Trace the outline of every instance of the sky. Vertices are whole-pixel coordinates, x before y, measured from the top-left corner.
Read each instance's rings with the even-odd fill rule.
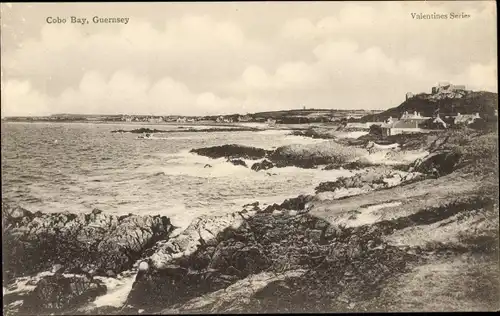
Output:
[[[31,116],[61,113],[90,114],[206,115],[241,113],[303,108],[364,109],[386,109],[403,103],[407,92],[428,92],[439,82],[462,84],[473,90],[497,91],[496,7],[494,1],[350,2],[236,2],[106,3],[1,3],[1,116]],[[467,14],[470,18],[422,20],[412,18],[412,13]],[[128,18],[128,24],[96,24],[91,21],[94,16]],[[70,24],[70,16],[89,19],[89,24]],[[67,18],[67,23],[47,23],[47,17]]]

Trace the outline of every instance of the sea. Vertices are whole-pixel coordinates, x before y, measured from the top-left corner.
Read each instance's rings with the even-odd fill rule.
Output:
[[[167,215],[176,227],[185,228],[196,217],[204,215],[218,215],[241,210],[243,205],[257,201],[262,205],[280,203],[284,200],[302,194],[311,194],[320,182],[334,180],[340,176],[346,176],[350,172],[343,170],[300,169],[295,167],[277,168],[257,172],[242,166],[234,166],[223,158],[213,159],[190,153],[190,149],[228,144],[237,144],[269,149],[291,144],[311,144],[325,141],[299,136],[291,136],[289,130],[278,130],[215,132],[179,132],[186,126],[178,125],[116,124],[100,123],[2,122],[2,200],[10,204],[20,206],[33,212],[89,212],[96,208],[108,213],[117,214]],[[153,139],[138,139],[138,134],[128,133],[110,133],[116,129],[131,130],[142,127],[155,128],[172,132],[154,134]],[[249,167],[257,161],[245,160]],[[198,125],[198,129],[211,127]],[[207,163],[213,167],[206,168]]]

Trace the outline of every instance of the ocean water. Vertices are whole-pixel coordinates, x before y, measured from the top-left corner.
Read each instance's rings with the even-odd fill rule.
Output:
[[[175,226],[185,227],[198,215],[220,214],[240,210],[244,204],[256,201],[266,204],[277,202],[302,194],[312,193],[315,186],[324,181],[330,181],[349,172],[336,170],[329,171],[300,169],[294,167],[274,168],[266,172],[258,172],[228,163],[223,159],[212,159],[189,153],[192,148],[229,144],[238,144],[270,149],[289,144],[323,142],[319,140],[289,135],[289,131],[275,130],[252,132],[178,132],[156,135],[154,140],[137,139],[138,134],[110,132],[116,129],[131,129],[149,126],[140,125],[85,123],[2,123],[2,199],[6,202],[21,206],[31,211],[54,212],[88,212],[95,208],[114,214],[160,214],[169,216]],[[149,128],[179,130],[182,126],[168,125],[153,125]],[[203,168],[208,162],[213,168]],[[255,161],[246,161],[250,165]]]

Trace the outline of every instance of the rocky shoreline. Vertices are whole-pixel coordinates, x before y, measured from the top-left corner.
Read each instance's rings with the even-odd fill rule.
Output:
[[[195,149],[191,152],[213,158],[226,158],[230,164],[242,159],[264,159],[250,167],[256,171],[283,166],[282,161],[298,166],[315,168],[330,164],[334,167],[356,166],[359,170],[351,177],[320,183],[315,194],[296,197],[264,208],[257,202],[246,205],[239,212],[218,216],[198,218],[177,236],[171,235],[174,228],[167,217],[133,215],[117,217],[96,210],[89,214],[42,214],[2,205],[4,254],[4,299],[7,313],[99,314],[265,312],[296,312],[435,311],[438,305],[449,310],[498,310],[498,275],[498,201],[493,193],[498,190],[498,184],[489,168],[495,169],[495,135],[470,133],[430,136],[408,146],[404,150],[426,149],[426,156],[398,166],[361,162],[368,150],[358,147],[347,148],[333,141],[317,146],[286,146],[272,151],[235,145]],[[128,270],[135,279],[123,306],[93,306],[92,301],[109,290],[99,277],[115,278]],[[30,290],[21,293],[13,288],[16,279],[33,276],[52,269],[34,281]],[[436,287],[448,289],[438,293],[426,290]],[[444,296],[450,290],[454,298]],[[469,275],[468,268],[477,271]]]

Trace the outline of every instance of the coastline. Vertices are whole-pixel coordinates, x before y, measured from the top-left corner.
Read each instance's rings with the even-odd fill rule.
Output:
[[[468,131],[462,134],[452,131],[445,134],[406,138],[401,144],[402,150],[381,150],[371,153],[365,149],[367,140],[353,146],[354,140],[329,141],[332,147],[309,145],[285,146],[270,152],[238,146],[213,148],[211,158],[225,157],[229,163],[249,157],[269,160],[274,165],[267,170],[284,167],[283,161],[300,168],[325,168],[328,164],[335,168],[354,168],[353,176],[319,184],[315,194],[296,197],[264,208],[256,201],[238,212],[214,217],[204,216],[193,221],[185,230],[174,236],[166,218],[162,219],[162,229],[153,229],[157,217],[133,215],[138,231],[151,233],[141,239],[141,246],[125,265],[113,268],[113,276],[104,268],[80,272],[78,277],[56,269],[49,260],[33,274],[53,267],[55,273],[48,272],[23,295],[4,282],[4,296],[12,313],[35,308],[53,312],[129,312],[220,312],[229,307],[234,311],[276,312],[305,310],[314,311],[417,310],[423,306],[410,305],[412,293],[425,285],[404,283],[405,278],[429,275],[448,284],[475,282],[472,276],[463,276],[464,262],[474,261],[477,268],[487,278],[492,276],[498,238],[498,216],[498,203],[491,193],[498,189],[491,174],[479,167],[486,161],[493,163],[485,150],[490,150],[494,135]],[[81,222],[71,215],[32,214],[18,208],[3,207],[3,236],[11,239],[14,246],[23,236],[35,237],[35,242],[48,242],[47,236],[78,238],[78,234],[60,234],[70,227],[88,226],[92,237],[97,232],[89,222],[96,222],[98,227],[130,227],[122,219],[95,212],[80,216]],[[440,308],[496,309],[491,297],[467,297],[459,286],[456,299],[438,297],[446,306]],[[130,289],[125,302],[106,307],[99,298],[105,296],[110,280],[123,280]],[[61,290],[68,299],[66,304],[56,305],[47,293]],[[445,170],[455,156],[449,154],[460,141],[463,148],[450,170]],[[80,292],[67,292],[62,284],[78,282],[83,284]],[[484,161],[464,159],[478,150],[479,145]],[[384,164],[388,157],[400,161],[404,168]],[[124,236],[124,245],[136,245],[135,237]],[[94,237],[97,245],[114,236],[104,232],[105,239]],[[490,284],[489,293],[499,293],[494,284]],[[60,269],[71,270],[69,261],[61,265]],[[430,170],[437,167],[442,172],[436,177]],[[395,301],[391,307],[383,305],[383,301]],[[412,159],[415,152],[420,152],[422,157]],[[423,243],[418,240],[422,235],[428,236]],[[116,250],[117,256],[122,256],[122,250]],[[379,158],[366,161],[371,155]],[[59,259],[70,255],[58,254]],[[89,255],[90,266],[95,263]],[[98,304],[91,303],[97,298]]]

